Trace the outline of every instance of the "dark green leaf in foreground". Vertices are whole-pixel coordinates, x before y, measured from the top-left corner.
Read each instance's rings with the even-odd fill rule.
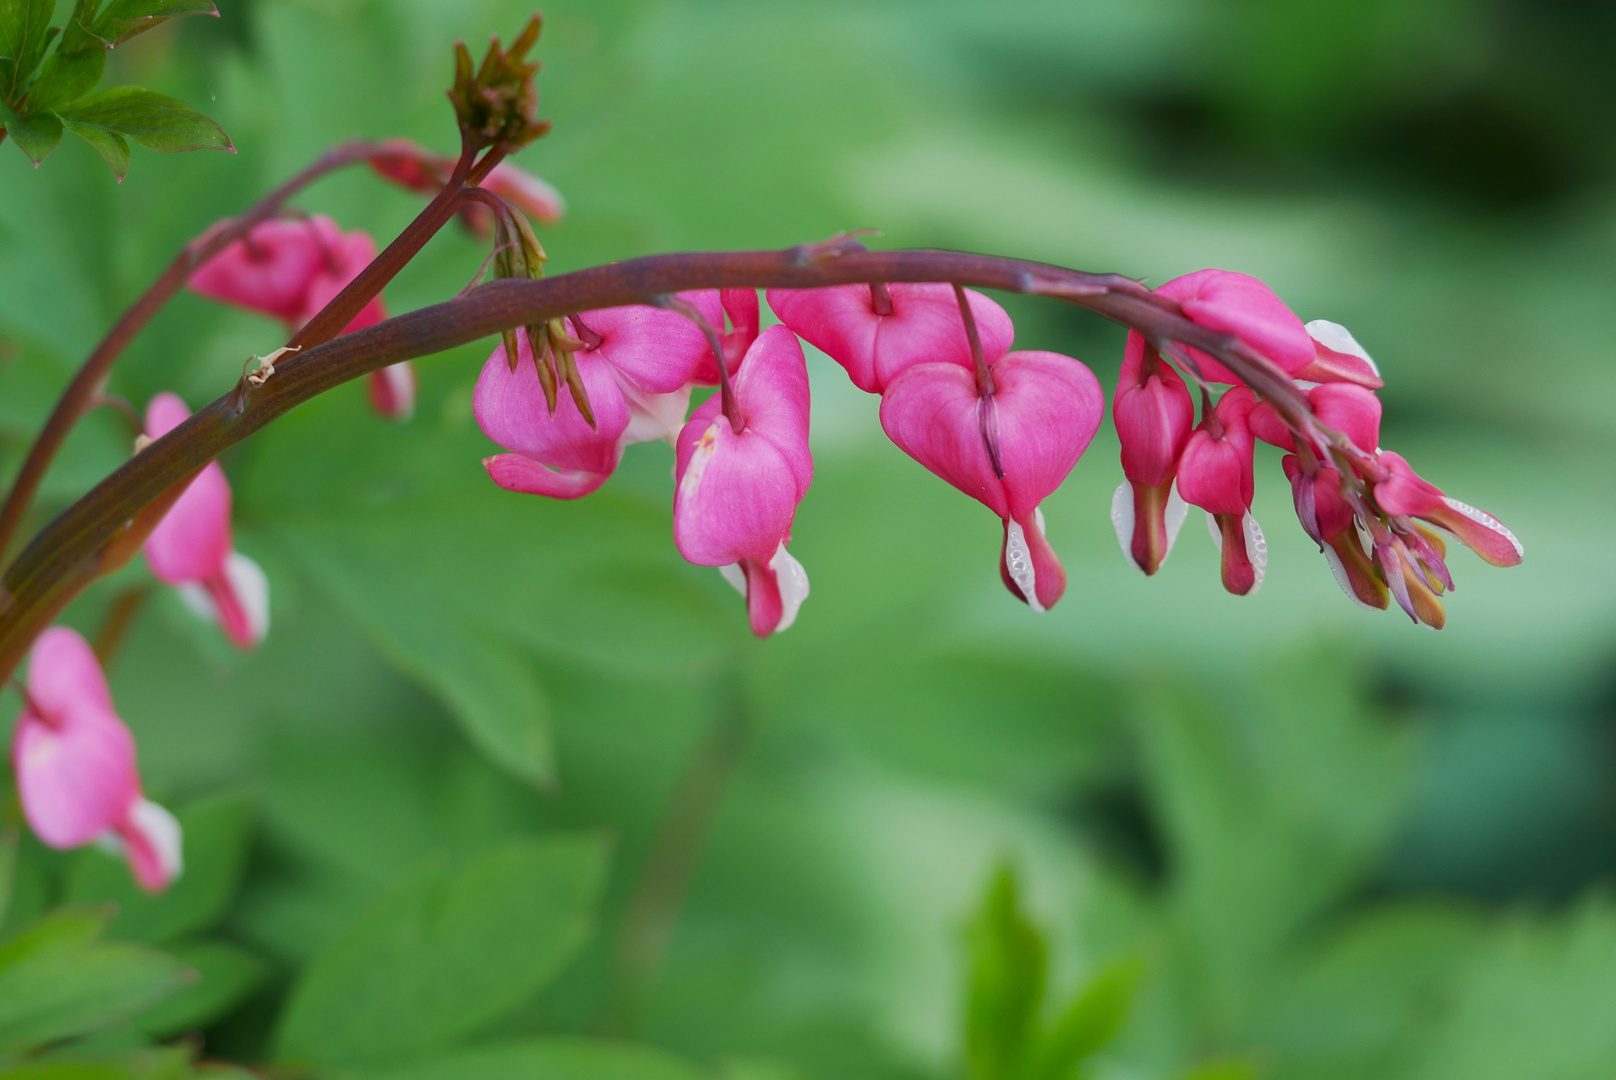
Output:
[[[123,136],[150,150],[169,153],[206,149],[234,150],[229,138],[215,122],[180,101],[139,87],[126,86],[102,90],[58,111],[62,121]]]
[[[0,1080],[181,1080],[198,1075],[191,1069],[190,1052],[187,1048],[157,1048],[119,1053],[91,1053],[79,1051],[53,1055],[7,1066],[0,1066]],[[211,1080],[247,1080],[248,1075],[233,1069],[210,1070],[205,1075]]]
[[[495,1043],[395,1068],[364,1073],[364,1080],[697,1080],[707,1074],[663,1052],[640,1046],[574,1037],[548,1037]]]
[[[267,972],[266,962],[241,947],[227,942],[206,940],[179,944],[169,948],[170,953],[197,973],[197,981],[135,1017],[133,1023],[137,1030],[154,1038],[166,1038],[199,1028],[224,1015],[260,984]]]
[[[39,64],[55,31],[48,25],[55,8],[54,0],[4,0],[0,5],[0,101],[15,102],[26,87],[27,81]]]
[[[93,1031],[123,1019],[185,986],[195,976],[177,960],[138,944],[99,941],[109,913],[89,907],[63,907],[0,948],[0,1055],[17,1053],[60,1039]]]
[[[511,842],[478,858],[454,875],[437,863],[423,867],[389,892],[304,973],[289,999],[279,1035],[279,1055],[283,1060],[344,1065],[378,1064],[443,1049],[499,1019],[544,985],[585,941],[591,930],[606,863],[604,843],[591,837]]]
[[[105,66],[105,50],[95,45],[88,48],[63,53],[60,49],[47,58],[27,95],[27,108],[30,113],[41,113],[78,100],[93,90],[100,82]]]
[[[212,0],[113,0],[96,18],[90,32],[110,47],[155,27],[168,19],[196,15],[210,15],[217,17],[219,13]]]
[[[24,117],[20,116],[0,105],[0,122],[18,146],[37,167],[54,149],[61,139],[64,124],[54,113],[46,112]]]
[[[118,913],[110,930],[119,937],[157,943],[207,930],[220,916],[234,894],[244,868],[254,809],[250,799],[240,794],[223,794],[203,798],[186,805],[178,814],[184,837],[185,869],[180,878],[164,893],[154,896],[138,889],[123,861],[91,848],[77,854],[70,870],[67,886],[68,898],[79,902],[111,901]]]

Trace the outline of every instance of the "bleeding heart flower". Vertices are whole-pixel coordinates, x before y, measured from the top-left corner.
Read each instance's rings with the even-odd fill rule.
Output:
[[[1246,274],[1209,268],[1171,280],[1154,291],[1178,301],[1185,317],[1207,329],[1235,335],[1286,372],[1292,374],[1314,362],[1317,354],[1315,342],[1299,319],[1263,282]],[[1220,362],[1201,350],[1186,346],[1185,350],[1198,365],[1202,378],[1210,382],[1237,383],[1241,381]]]
[[[77,632],[61,626],[45,630],[32,649],[24,709],[16,724],[11,751],[22,805],[32,830],[49,846],[66,849],[97,841],[126,855],[139,885],[151,892],[161,891],[181,873],[181,842],[179,826],[167,811],[143,798],[132,736],[114,709],[107,683],[92,649]]]
[[[1126,557],[1146,574],[1154,574],[1166,560],[1188,508],[1173,486],[1179,459],[1194,424],[1194,403],[1182,379],[1137,332],[1130,331],[1113,401],[1113,416],[1121,446],[1121,460],[1126,479],[1113,496],[1111,519]]]
[[[420,194],[435,196],[450,179],[457,159],[451,156],[437,154],[409,140],[396,138],[384,141],[381,152],[370,157],[370,165],[377,174],[393,183]],[[509,161],[503,161],[494,168],[479,186],[499,196],[531,218],[545,224],[557,223],[565,212],[564,198],[553,186]],[[459,211],[462,223],[478,236],[485,239],[492,234],[493,216],[487,205],[467,200]]]
[[[1420,518],[1455,535],[1487,562],[1502,567],[1517,565],[1522,561],[1524,548],[1514,534],[1491,515],[1444,495],[1442,491],[1417,475],[1402,456],[1389,451],[1382,451],[1377,458],[1391,475],[1373,486],[1373,496],[1380,509],[1389,515]]]
[[[209,463],[191,482],[144,543],[144,551],[149,567],[158,579],[177,588],[189,608],[221,626],[231,641],[243,649],[256,645],[267,632],[269,618],[268,581],[258,564],[233,549],[231,526],[231,489],[218,461]],[[191,412],[177,395],[165,392],[151,399],[145,419],[144,434],[149,439],[160,438],[188,418]]]
[[[1207,511],[1210,530],[1222,553],[1222,579],[1226,589],[1237,595],[1252,595],[1261,584],[1266,564],[1266,541],[1250,510],[1254,492],[1254,439],[1247,422],[1257,400],[1254,393],[1242,385],[1225,392],[1210,414],[1190,436],[1179,462],[1177,489],[1185,501]]]
[[[704,333],[689,319],[673,311],[647,306],[627,306],[586,312],[569,320],[573,331],[586,346],[573,354],[596,422],[591,427],[569,392],[559,394],[555,414],[550,413],[526,332],[518,334],[518,361],[513,372],[502,344],[494,349],[479,378],[473,400],[473,412],[483,433],[510,452],[492,456],[482,462],[494,481],[506,490],[573,499],[596,490],[612,475],[628,443],[674,439],[684,422],[691,387],[705,362],[717,371]],[[679,294],[716,327],[723,326],[724,312],[717,290]]]
[[[766,292],[770,307],[786,326],[844,367],[858,388],[880,394],[906,369],[920,363],[950,363],[969,368],[974,364],[953,286],[946,284],[898,284],[886,286],[890,311],[883,314],[872,286],[858,284],[805,290],[771,289]],[[976,291],[966,290],[985,358],[991,363],[1009,351],[1015,335],[1010,318],[998,304]]]
[[[809,589],[806,574],[786,549],[796,509],[811,483],[813,467],[808,444],[810,404],[806,365],[798,339],[783,325],[766,329],[747,351],[733,380],[735,414],[733,420],[722,412],[721,395],[715,394],[694,413],[677,438],[674,539],[682,555],[693,564],[720,567],[746,598],[753,632],[761,638],[789,627]]]
[[[1323,427],[1346,434],[1357,449],[1368,455],[1374,455],[1379,450],[1379,426],[1382,414],[1381,404],[1373,391],[1353,383],[1337,382],[1317,385],[1306,391],[1310,408]],[[1253,434],[1261,440],[1290,451],[1296,451],[1294,435],[1270,403],[1265,401],[1257,404],[1250,414],[1249,425]]]
[[[1291,482],[1299,519],[1306,525],[1311,518],[1323,553],[1337,583],[1351,600],[1363,607],[1382,610],[1389,606],[1388,588],[1375,572],[1374,565],[1360,535],[1352,508],[1341,492],[1341,476],[1335,468],[1322,466],[1309,478],[1296,454],[1287,454],[1282,460],[1282,467]]]
[[[1039,504],[1060,485],[1090,443],[1104,411],[1103,393],[1090,370],[1075,359],[1046,351],[1011,351],[990,364],[993,393],[981,395],[973,368],[953,362],[913,364],[890,382],[882,396],[881,424],[893,442],[931,471],[988,507],[1005,522],[1000,574],[1011,592],[1039,612],[1055,605],[1065,590],[1065,573],[1044,535]]]
[[[1295,378],[1302,381],[1320,383],[1347,382],[1356,384],[1370,390],[1380,389],[1384,384],[1375,363],[1368,353],[1342,325],[1326,320],[1312,320],[1305,327],[1314,342],[1315,354],[1313,362],[1293,372]]]

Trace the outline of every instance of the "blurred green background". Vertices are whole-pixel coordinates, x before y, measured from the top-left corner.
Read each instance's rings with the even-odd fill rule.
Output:
[[[1101,1077],[1588,1078],[1616,1075],[1616,576],[1609,457],[1616,448],[1616,68],[1616,8],[1589,0],[1029,0],[845,3],[549,2],[538,88],[555,131],[517,158],[565,192],[568,217],[541,235],[557,271],[658,251],[787,245],[874,226],[883,245],[959,247],[1162,280],[1208,265],[1260,275],[1303,316],[1347,324],[1386,374],[1384,441],[1447,491],[1504,519],[1527,545],[1524,566],[1499,572],[1461,551],[1444,632],[1351,606],[1294,520],[1276,455],[1260,449],[1257,513],[1271,541],[1268,582],[1256,598],[1227,597],[1196,521],[1153,580],[1124,563],[1106,513],[1121,471],[1108,429],[1044,510],[1071,587],[1052,614],[1033,615],[998,582],[999,523],[885,442],[870,398],[813,355],[815,477],[791,543],[815,590],[788,634],[751,642],[740,601],[713,571],[684,565],[670,544],[671,451],[637,446],[602,493],[572,505],[507,495],[487,481],[469,401],[487,342],[422,362],[419,412],[403,427],[374,420],[354,385],[309,403],[230,455],[239,545],[271,574],[274,624],[262,649],[239,656],[164,593],[145,606],[111,676],[152,796],[185,811],[193,886],[177,900],[142,906],[105,856],[23,846],[3,934],[13,936],[62,899],[124,898],[110,936],[158,944],[203,975],[167,1015],[112,1009],[87,1048],[115,1055],[190,1031],[208,1058],[298,1061],[386,1076],[939,1077],[961,1074],[966,925],[996,861],[1008,858],[1052,943],[1051,986],[1065,995],[1112,960],[1134,958],[1145,974],[1122,1034],[1085,1068]],[[9,476],[69,372],[179,246],[345,137],[402,135],[449,150],[449,41],[515,34],[531,8],[502,0],[219,0],[223,18],[169,24],[116,50],[111,77],[179,96],[224,124],[239,154],[137,155],[121,187],[86,146],[65,143],[40,170],[0,145],[0,476]],[[136,402],[172,388],[197,405],[227,390],[246,356],[279,345],[274,324],[182,295],[128,351],[111,388]],[[1076,310],[1007,297],[1021,346],[1068,351],[1114,382],[1122,333]],[[325,180],[297,202],[388,239],[421,204],[358,169]],[[57,510],[125,458],[128,433],[108,409],[85,421],[49,478],[44,509]],[[452,296],[485,252],[449,229],[386,292],[394,312]],[[139,565],[88,593],[67,620],[92,631],[115,595],[147,579]],[[438,914],[438,938],[398,914],[414,903]],[[138,1053],[118,1069],[170,1067]]]

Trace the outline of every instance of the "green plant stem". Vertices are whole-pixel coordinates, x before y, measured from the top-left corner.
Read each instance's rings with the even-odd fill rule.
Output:
[[[612,957],[611,982],[599,1025],[602,1034],[624,1038],[634,1033],[646,998],[652,989],[722,802],[750,739],[752,725],[737,679],[731,674],[719,680],[716,706],[717,716],[683,772],[664,813],[619,926]]]
[[[245,213],[211,230],[187,244],[151,286],[117,321],[79,369],[57,403],[26,458],[0,510],[0,566],[5,566],[5,556],[53,459],[75,424],[97,401],[111,367],[133,339],[186,283],[195,269],[256,226],[279,213],[286,201],[312,182],[341,167],[367,159],[377,152],[376,144],[355,141],[334,147],[297,175],[267,195]]]
[[[1184,318],[1175,305],[1128,278],[1083,273],[1049,265],[991,256],[932,250],[848,252],[812,245],[779,251],[668,254],[618,262],[540,280],[509,279],[488,283],[452,300],[405,314],[286,357],[261,388],[222,396],[119,468],[40,531],[0,578],[0,679],[10,676],[34,637],[94,578],[122,564],[157,523],[147,509],[222,452],[297,405],[346,382],[392,364],[433,354],[514,328],[597,308],[658,303],[675,292],[718,287],[808,288],[871,282],[950,282],[1063,299],[1136,329],[1154,341],[1179,341],[1216,356],[1310,439],[1317,430],[1305,397],[1285,373],[1232,336],[1209,331]]]

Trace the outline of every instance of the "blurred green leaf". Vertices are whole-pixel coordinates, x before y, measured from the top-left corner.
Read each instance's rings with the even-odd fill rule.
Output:
[[[184,1080],[195,1075],[190,1066],[190,1051],[184,1048],[164,1048],[122,1053],[96,1053],[70,1051],[0,1067],[0,1080]],[[245,1075],[230,1069],[207,1073],[211,1080],[232,1080]]]
[[[1062,1080],[1084,1061],[1113,1040],[1129,1016],[1144,967],[1135,957],[1114,962],[1098,973],[1083,987],[1032,1047],[1025,1076],[1030,1080]]]
[[[177,961],[144,946],[98,940],[108,920],[107,911],[66,906],[0,947],[0,1054],[13,1054],[62,1038],[90,1032],[116,1022],[185,986],[195,976]]]
[[[95,19],[92,33],[109,47],[119,44],[131,37],[155,27],[168,19],[196,15],[219,15],[213,0],[111,0]]]
[[[383,1062],[442,1049],[494,1022],[545,984],[588,938],[606,866],[605,846],[597,839],[579,837],[510,843],[478,858],[453,876],[441,865],[427,865],[407,877],[302,974],[282,1017],[277,1052],[282,1060],[352,1065]]]
[[[187,804],[177,815],[183,831],[184,872],[168,890],[154,896],[137,888],[124,861],[90,848],[76,854],[67,881],[67,897],[76,902],[112,901],[117,911],[110,931],[120,937],[158,944],[209,928],[222,914],[234,893],[244,869],[255,808],[252,798],[238,793],[224,793],[200,798]]]
[[[367,1070],[360,1075],[366,1080],[698,1080],[708,1074],[664,1052],[648,1047],[576,1037],[557,1036],[491,1044],[384,1070]]]
[[[1013,1080],[1023,1069],[1043,999],[1049,954],[1043,933],[1021,911],[1016,874],[1007,862],[995,869],[985,899],[969,930],[970,958],[965,1026],[966,1054],[972,1076],[982,1080]]]
[[[162,1039],[200,1028],[225,1014],[258,986],[268,973],[266,962],[244,948],[224,941],[201,940],[168,945],[166,952],[197,973],[198,981],[132,1018],[137,1030],[155,1039]]]

